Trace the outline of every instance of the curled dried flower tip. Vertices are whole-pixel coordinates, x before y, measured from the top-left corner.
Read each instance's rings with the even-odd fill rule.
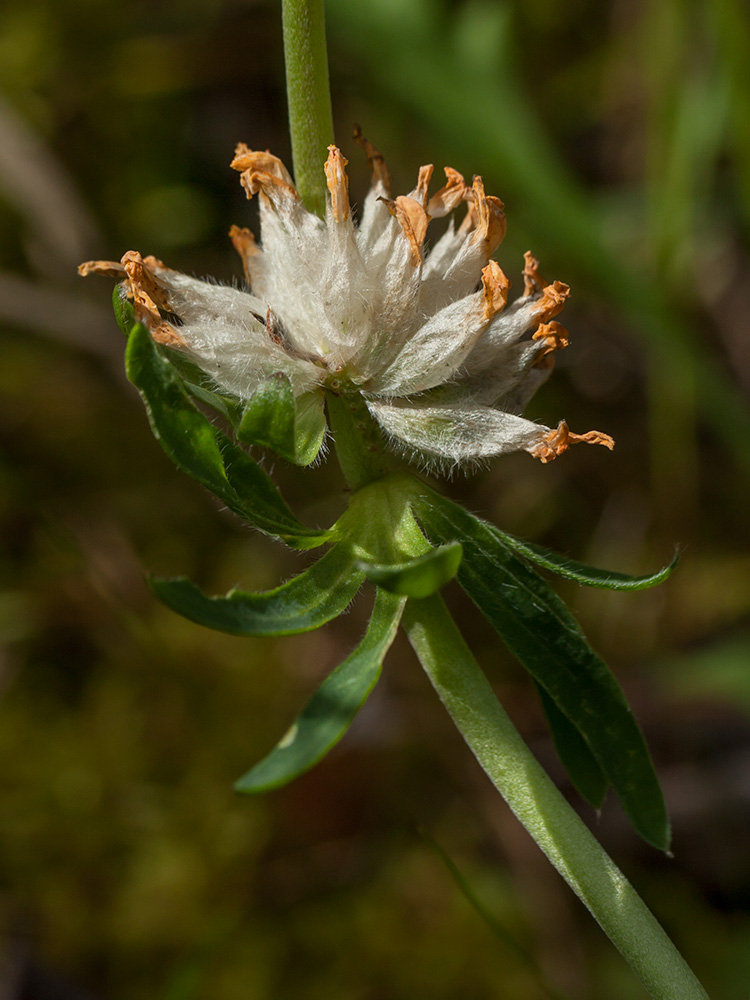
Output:
[[[165,291],[157,282],[152,269],[160,263],[153,257],[143,259],[138,251],[129,251],[123,255],[121,262],[129,282],[136,318],[147,326],[154,340],[168,346],[186,348],[187,344],[172,326],[161,318],[160,309],[169,310],[170,305]]]
[[[488,257],[492,255],[504,238],[506,231],[506,220],[503,203],[498,197],[486,195],[481,177],[477,175],[473,180],[472,189],[466,189],[464,197],[469,203],[469,212],[462,228],[466,225],[474,230],[472,234],[472,242],[483,242]]]
[[[328,150],[329,154],[324,167],[328,189],[331,197],[331,204],[334,218],[336,222],[342,222],[348,219],[350,214],[350,207],[348,191],[348,177],[346,171],[348,162],[336,145],[329,145]]]
[[[569,346],[569,333],[561,324],[553,320],[552,322],[546,323],[541,323],[532,336],[532,340],[540,340],[544,342],[543,350],[540,355],[540,358],[545,356],[551,352],[556,350],[565,348]]]
[[[268,151],[251,150],[245,143],[238,143],[235,149],[235,155],[230,165],[234,169],[241,173],[247,171],[270,175],[293,187],[292,178],[281,160]]]
[[[507,278],[497,262],[491,259],[482,271],[482,281],[485,302],[484,315],[488,321],[504,309],[507,301],[510,284]]]
[[[426,211],[427,210],[428,194],[429,185],[434,169],[433,164],[428,164],[420,167],[419,169],[417,185],[414,194],[421,202]]]
[[[261,253],[254,236],[249,228],[232,225],[228,234],[236,251],[242,262],[244,275],[248,284],[252,284],[251,268],[250,263],[252,259]]]
[[[535,313],[541,323],[546,323],[561,312],[570,294],[570,288],[566,283],[555,281],[543,288],[542,297],[534,303]]]
[[[427,203],[426,209],[431,218],[440,218],[448,214],[464,201],[467,200],[466,195],[469,189],[463,176],[453,168],[445,167],[446,183]]]
[[[78,265],[78,274],[85,277],[91,274],[96,274],[107,277],[119,279],[123,277],[125,273],[124,267],[119,262],[105,261],[95,261],[91,260]]]
[[[561,421],[556,429],[543,437],[541,442],[535,446],[530,453],[545,464],[553,460],[565,452],[573,444],[579,443],[600,444],[612,451],[615,443],[612,437],[599,431],[593,430],[580,435],[570,431],[566,421]]]
[[[383,156],[371,142],[363,136],[359,125],[355,124],[353,130],[353,138],[366,154],[368,164],[372,171],[373,176],[372,181],[374,185],[380,182],[389,196],[391,192],[391,176]]]
[[[331,203],[334,220],[339,223],[346,221],[350,214],[350,207],[348,193],[348,179],[345,168],[348,162],[334,144],[328,147],[329,154],[324,167],[327,183],[331,198]]]
[[[529,250],[524,253],[524,259],[525,263],[523,271],[524,285],[524,296],[528,296],[544,290],[548,283],[541,275],[539,270],[540,262]]]
[[[235,156],[230,165],[234,169],[241,173],[241,183],[249,199],[259,192],[273,200],[277,197],[299,201],[299,195],[288,172],[280,159],[265,151],[252,151],[243,143],[238,143],[235,152]]]
[[[395,217],[411,247],[412,253],[412,265],[416,267],[423,262],[423,246],[429,220],[429,217],[422,205],[414,199],[408,196],[400,196],[393,200],[382,199],[386,205],[390,213]]]

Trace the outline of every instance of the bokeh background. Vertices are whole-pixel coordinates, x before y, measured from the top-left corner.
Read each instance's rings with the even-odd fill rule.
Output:
[[[231,223],[258,225],[228,164],[238,139],[288,158],[279,4],[270,0],[64,0],[5,0],[0,13],[0,528],[4,550],[0,570],[0,992],[4,997],[190,1000],[540,999],[539,971],[570,1000],[634,1000],[645,995],[606,940],[499,801],[456,735],[403,641],[391,653],[383,680],[344,743],[319,767],[287,789],[254,800],[235,797],[230,784],[276,741],[319,680],[358,639],[370,596],[360,597],[350,614],[312,635],[276,641],[222,638],[160,608],[145,586],[144,571],[190,575],[210,591],[271,586],[304,562],[242,526],[171,465],[150,436],[141,403],[122,375],[122,339],[110,315],[108,282],[75,277],[77,262],[137,248],[188,272],[231,280],[240,272],[226,235]],[[350,134],[355,120],[386,155],[398,191],[410,190],[421,162],[478,173],[507,204],[510,232],[497,257],[518,289],[524,249],[537,253],[546,275],[574,286],[565,317],[573,342],[530,410],[534,417],[613,433],[617,450],[577,449],[547,468],[520,454],[445,489],[504,528],[598,565],[646,573],[684,549],[678,572],[659,590],[628,596],[560,587],[621,680],[649,739],[674,822],[674,859],[664,858],[635,839],[613,800],[586,818],[671,933],[716,1000],[747,996],[750,986],[750,551],[748,544],[750,281],[750,16],[740,0],[328,0],[330,59],[338,142],[350,159],[352,198],[362,201],[369,178]],[[459,594],[447,594],[503,701],[534,749],[567,791],[529,681]],[[342,508],[341,479],[332,465],[302,474],[279,461],[268,464],[301,516],[324,525]],[[497,922],[499,933],[476,913],[429,839],[444,849]]]

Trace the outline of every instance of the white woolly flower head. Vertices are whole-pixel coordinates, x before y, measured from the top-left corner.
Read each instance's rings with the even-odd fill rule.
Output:
[[[480,176],[469,185],[456,170],[445,168],[446,183],[430,197],[431,165],[420,168],[416,187],[407,195],[391,197],[389,173],[378,151],[357,132],[374,174],[358,225],[351,214],[345,157],[332,145],[324,168],[329,194],[325,221],[306,210],[286,168],[276,156],[239,145],[232,163],[249,198],[259,197],[261,238],[258,245],[249,229],[234,226],[229,234],[242,260],[247,287],[244,291],[189,277],[130,250],[119,264],[91,261],[79,270],[124,276],[138,318],[148,326],[155,340],[186,353],[220,390],[246,401],[269,375],[283,371],[296,394],[357,391],[392,445],[414,461],[445,470],[522,449],[547,463],[579,440],[613,447],[612,438],[596,431],[577,436],[562,421],[555,430],[522,418],[519,413],[551,372],[554,351],[568,345],[567,331],[555,320],[570,293],[567,285],[542,279],[537,259],[526,253],[523,295],[507,306],[509,282],[492,256],[506,233],[503,203],[486,193]],[[449,215],[448,228],[428,252],[425,246],[429,221]],[[457,226],[451,216],[463,206],[466,214]]]

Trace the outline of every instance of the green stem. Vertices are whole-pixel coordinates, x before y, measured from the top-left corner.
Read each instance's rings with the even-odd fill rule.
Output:
[[[329,392],[326,397],[329,422],[334,441],[337,458],[348,487],[351,491],[355,492],[385,476],[395,464],[386,451],[382,434],[370,415],[362,395],[357,392]]]
[[[614,943],[655,1000],[707,1000],[707,994],[647,907],[539,765],[497,700],[487,680],[440,598],[436,596],[408,602],[402,620],[412,645],[437,692],[470,749],[514,813]]]
[[[299,194],[308,209],[323,217],[326,205],[326,186],[323,168],[327,153],[327,148],[334,140],[325,33],[323,0],[282,0],[282,14],[287,90],[294,177]]]

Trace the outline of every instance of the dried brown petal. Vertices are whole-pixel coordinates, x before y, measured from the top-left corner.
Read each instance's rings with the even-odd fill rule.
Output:
[[[391,176],[384,159],[382,155],[372,143],[362,135],[360,126],[355,124],[353,131],[353,136],[358,145],[362,148],[366,155],[368,164],[372,170],[373,178],[372,176],[373,185],[380,181],[389,196],[391,192]]]
[[[350,206],[348,194],[348,180],[345,168],[348,162],[334,144],[328,147],[329,154],[324,167],[329,191],[331,196],[331,202],[334,219],[339,223],[346,221],[350,214]]]
[[[541,323],[532,336],[533,340],[544,341],[544,346],[536,365],[541,358],[556,350],[569,347],[569,333],[561,324],[553,320],[552,322],[546,323]]]
[[[447,166],[444,170],[447,182],[429,201],[426,207],[427,211],[431,218],[443,217],[451,212],[466,199],[466,195],[469,190],[464,178],[459,172]]]
[[[244,275],[247,282],[252,286],[251,262],[252,258],[262,253],[257,244],[253,233],[246,227],[241,227],[233,225],[228,234],[242,262]]]
[[[249,199],[260,191],[273,199],[274,194],[299,201],[299,196],[293,184],[292,179],[281,160],[266,151],[252,151],[244,143],[240,143],[236,148],[231,167],[241,173],[241,182]]]
[[[482,269],[482,281],[485,303],[485,317],[489,321],[506,306],[510,284],[504,273],[496,261],[492,260]]]
[[[544,290],[548,283],[541,275],[539,271],[540,263],[538,259],[529,251],[524,253],[525,266],[523,270],[524,286],[524,296],[528,296]]]
[[[156,282],[152,267],[156,263],[156,258],[148,258],[148,265],[137,251],[129,251],[122,257],[121,262],[130,284],[136,318],[147,326],[154,340],[165,345],[184,348],[188,346],[172,325],[162,319],[159,309],[169,310],[170,306],[165,290]]]
[[[557,428],[544,436],[541,442],[530,453],[545,464],[553,460],[565,452],[572,444],[581,443],[600,444],[612,451],[615,443],[612,437],[601,432],[593,430],[581,435],[570,432],[566,421],[561,421]]]
[[[466,192],[465,196],[469,202],[468,226],[473,229],[472,240],[476,242],[482,241],[488,258],[492,255],[504,238],[506,231],[506,220],[503,203],[495,196],[486,196],[481,176],[475,176],[473,181],[472,188]]]
[[[570,288],[566,283],[555,281],[544,287],[542,296],[534,305],[535,314],[540,323],[545,323],[561,312],[570,293]]]
[[[423,206],[426,210],[428,198],[427,199],[429,184],[433,173],[434,167],[432,164],[424,165],[419,168],[418,180],[416,190],[416,196],[420,199]]]
[[[112,278],[121,279],[125,274],[125,270],[121,263],[109,261],[89,261],[78,265],[78,272],[80,276],[88,276],[92,274],[96,274]]]
[[[415,267],[422,262],[423,256],[422,250],[429,220],[429,217],[421,204],[417,201],[407,196],[400,196],[393,201],[382,199],[399,224],[412,249],[412,263]]]

